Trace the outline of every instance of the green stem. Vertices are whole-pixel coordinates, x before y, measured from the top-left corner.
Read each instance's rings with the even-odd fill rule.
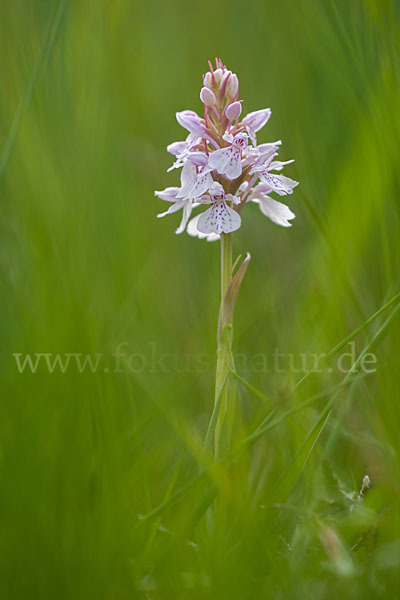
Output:
[[[233,234],[231,233],[226,234],[222,233],[220,242],[221,244],[221,296],[220,311],[218,327],[218,346],[221,340],[223,326],[225,323],[225,299],[227,290],[232,279],[232,242]]]
[[[215,456],[217,460],[229,450],[235,403],[235,383],[232,379],[231,372],[234,368],[232,352],[233,326],[232,318],[226,314],[225,305],[226,292],[232,279],[232,233],[227,234],[221,234],[221,299],[217,338],[217,359],[214,408],[217,412],[215,431]]]

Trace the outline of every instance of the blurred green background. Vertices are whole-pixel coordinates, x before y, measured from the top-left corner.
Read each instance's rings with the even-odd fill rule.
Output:
[[[61,599],[334,598],[393,598],[399,582],[400,556],[399,470],[400,326],[396,301],[369,323],[368,319],[400,291],[399,143],[400,139],[400,4],[395,0],[310,0],[203,2],[108,0],[2,0],[0,10],[0,328],[1,342],[0,477],[0,597],[9,599]],[[269,424],[253,444],[244,444],[235,459],[200,476],[202,442],[212,409],[219,286],[219,247],[175,232],[180,217],[155,218],[165,207],[152,191],[178,183],[178,172],[165,173],[172,160],[164,146],[186,135],[175,121],[176,110],[200,110],[201,75],[215,55],[238,74],[245,112],[271,106],[273,116],[258,141],[283,140],[281,159],[296,158],[285,174],[301,182],[288,203],[297,216],[292,229],[279,228],[262,216],[255,204],[244,211],[242,229],[234,236],[235,254],[251,251],[252,259],[237,302],[234,344],[239,374],[267,396],[265,401],[241,384],[235,431],[237,442],[249,435],[266,416]],[[376,372],[346,379],[333,363],[296,386],[302,375],[287,367],[259,369],[260,356],[291,352],[300,371],[299,354],[326,353],[359,326],[363,330],[353,338],[356,357],[368,350],[377,355]],[[41,363],[35,373],[18,371],[14,353],[103,354],[98,370],[81,372],[72,361],[65,373]],[[357,501],[364,474],[371,478],[371,491]],[[114,353],[121,343],[122,365],[116,370]],[[215,513],[209,508],[216,495]]]

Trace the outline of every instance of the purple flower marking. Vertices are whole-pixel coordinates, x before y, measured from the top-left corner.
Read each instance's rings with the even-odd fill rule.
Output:
[[[212,153],[209,158],[208,165],[211,169],[216,170],[219,174],[223,175],[232,180],[240,176],[242,172],[242,165],[241,163],[242,151],[246,149],[248,145],[248,139],[246,134],[240,133],[234,137],[231,147],[223,148]]]
[[[238,212],[229,207],[226,203],[226,199],[234,199],[231,195],[227,197],[222,186],[215,181],[210,190],[209,196],[199,199],[199,203],[210,203],[213,205],[208,210],[201,214],[197,222],[197,229],[200,233],[207,234],[216,233],[214,234],[229,233],[239,229],[241,222],[241,218]]]

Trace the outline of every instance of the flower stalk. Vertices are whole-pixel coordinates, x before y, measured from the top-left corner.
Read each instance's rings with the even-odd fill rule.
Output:
[[[235,399],[231,393],[233,383],[231,373],[235,367],[232,351],[233,331],[233,312],[229,311],[226,305],[227,293],[232,280],[232,251],[233,233],[221,234],[221,299],[217,335],[217,357],[215,389],[214,407],[217,407],[218,413],[215,430],[214,450],[216,461],[229,449],[232,425],[235,408]]]

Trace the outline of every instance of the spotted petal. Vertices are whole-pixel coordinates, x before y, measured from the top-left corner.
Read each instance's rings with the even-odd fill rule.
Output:
[[[197,237],[200,239],[205,239],[209,242],[216,241],[220,239],[219,235],[215,233],[211,233],[207,234],[203,233],[198,230],[197,226],[199,218],[203,215],[199,214],[190,220],[187,226],[186,230],[189,235],[193,237]]]
[[[241,157],[241,149],[232,146],[231,147],[222,149],[215,151],[210,155],[208,163],[209,167],[216,170],[219,174],[224,175],[229,179],[233,180],[240,176],[242,172]]]
[[[213,179],[210,172],[208,171],[205,173],[202,172],[196,175],[190,180],[186,183],[183,186],[177,195],[177,198],[196,198],[202,195],[210,188],[213,183]]]
[[[197,229],[202,233],[208,234],[213,233],[219,234],[232,232],[238,229],[241,224],[241,219],[238,213],[226,205],[225,201],[214,203],[211,208],[201,214],[197,223]]]
[[[291,179],[282,175],[276,175],[272,174],[267,171],[260,172],[260,180],[270,186],[271,190],[281,195],[292,194],[293,192],[293,188],[297,186],[299,183]]]
[[[268,171],[271,163],[273,159],[277,154],[275,145],[270,147],[266,151],[260,154],[256,159],[252,168],[250,172],[252,174],[256,172],[264,171]]]

